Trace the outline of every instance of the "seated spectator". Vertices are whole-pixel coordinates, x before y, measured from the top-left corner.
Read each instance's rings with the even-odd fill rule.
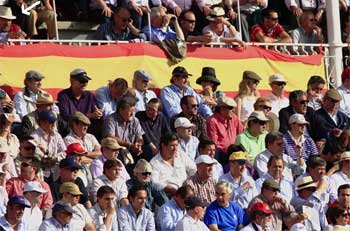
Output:
[[[271,179],[266,179],[268,180],[265,180],[263,184],[262,183],[261,193],[251,200],[250,205],[249,203],[248,211],[258,202],[263,202],[268,204],[271,209],[274,213],[272,215],[272,226],[273,230],[282,230],[282,220],[283,214],[294,211],[294,207],[292,206],[284,199],[281,196],[278,192],[280,191],[280,187],[279,185],[275,180]]]
[[[151,10],[150,15],[151,29],[149,26],[145,26],[142,30],[145,35],[146,37],[147,35],[147,40],[158,43],[164,41],[162,40],[174,39],[185,40],[182,30],[179,24],[176,16],[171,14],[167,14],[165,8],[161,6],[157,6],[159,7],[153,7]],[[171,29],[170,25],[175,27],[175,32]]]
[[[326,215],[329,222],[330,223],[332,224],[330,217],[330,216],[332,213],[331,209],[329,208],[337,207],[348,211],[350,208],[350,184],[346,183],[347,184],[340,185],[337,190],[337,200],[336,200],[329,204],[329,206]],[[348,216],[347,223],[350,224],[350,220]]]
[[[194,90],[194,89],[189,86],[188,81],[188,77],[193,75],[189,73],[184,67],[179,66],[174,68],[172,72],[172,76],[170,80],[171,85],[167,86],[162,89],[160,93],[160,97],[162,101],[165,114],[169,120],[181,112],[181,104],[180,102],[182,97],[189,95],[193,96],[196,98],[198,105],[198,112],[205,118],[209,117],[212,113],[211,109],[207,105],[203,103],[203,101],[200,97]]]
[[[337,191],[339,187],[340,186],[344,184],[349,183],[350,177],[349,178],[350,170],[350,152],[348,151],[344,152],[343,152],[340,157],[339,167],[339,171],[335,173],[329,177],[329,181],[331,190],[331,198],[337,198]]]
[[[108,85],[97,89],[96,94],[97,106],[102,110],[103,114],[103,119],[105,120],[106,119],[112,114],[116,111],[117,107],[118,99],[120,99],[126,92],[128,88],[128,83],[125,79],[121,78],[118,78],[113,81],[109,81]]]
[[[149,89],[149,85],[152,78],[148,73],[142,70],[138,70],[134,72],[133,83],[133,87],[135,90],[137,102],[136,103],[136,112],[141,111],[145,111],[146,109],[147,103],[153,98],[157,98],[157,97],[154,91],[150,90]]]
[[[247,173],[246,165],[247,161],[246,157],[246,153],[239,151],[235,151],[230,154],[229,157],[230,164],[230,168],[229,172],[223,175],[220,179],[228,182],[231,184],[233,190],[232,192],[231,199],[236,202],[244,209],[248,207],[250,200],[254,198],[258,193],[256,189],[254,179],[250,176]]]
[[[107,160],[104,164],[104,174],[96,178],[91,186],[90,191],[90,198],[91,196],[93,202],[96,202],[97,194],[98,189],[102,186],[107,185],[111,187],[114,191],[116,195],[115,203],[116,207],[121,207],[129,203],[127,197],[127,187],[125,183],[125,180],[120,177],[120,173],[122,169],[122,165],[120,161],[118,160]]]
[[[209,138],[215,143],[219,151],[218,156],[218,161],[223,164],[223,165],[227,163],[227,154],[226,156],[227,149],[236,139],[237,135],[243,131],[243,126],[235,114],[233,110],[237,105],[235,101],[231,98],[224,96],[218,99],[217,106],[213,115],[207,119],[206,123],[207,125],[207,129]]]
[[[340,101],[339,110],[346,114],[350,119],[350,97],[349,99],[350,91],[350,67],[346,67],[343,71],[341,76],[342,80],[342,85],[336,89],[338,90],[338,91],[342,97],[342,100]]]
[[[196,80],[196,84],[201,85],[202,87],[202,92],[200,92],[200,94],[205,104],[206,104],[213,110],[214,110],[216,105],[217,105],[216,98],[219,98],[218,95],[221,92],[217,91],[217,87],[221,84],[219,80],[217,78],[215,73],[215,69],[212,67],[203,67],[202,70],[201,76]]]
[[[88,128],[91,124],[90,119],[82,113],[78,111],[76,111],[71,117],[69,123],[70,128],[71,130],[69,134],[64,138],[64,141],[67,146],[73,143],[80,143],[84,148],[86,152],[87,152],[85,157],[83,159],[84,163],[91,163],[92,159],[93,159],[101,155],[101,147],[97,140],[95,136],[87,132]]]
[[[129,190],[134,187],[138,186],[142,186],[146,188],[147,192],[147,199],[145,203],[145,207],[151,211],[155,211],[156,207],[156,206],[161,207],[164,203],[168,201],[168,199],[164,191],[157,186],[152,180],[151,178],[152,172],[152,167],[146,160],[142,159],[140,159],[136,164],[134,170],[134,176],[126,182],[128,189]]]
[[[128,196],[130,203],[124,206],[118,210],[118,214],[119,230],[132,230],[147,231],[151,231],[155,230],[155,223],[153,213],[145,207],[145,203],[147,196],[147,192],[145,188],[141,186],[130,189]]]
[[[160,146],[160,151],[157,155],[153,157],[150,163],[153,169],[152,180],[157,184],[169,195],[174,195],[179,187],[182,185],[187,178],[195,174],[196,170],[195,163],[190,159],[186,153],[183,153],[178,150],[179,140],[178,136],[173,133],[169,133],[162,136]]]
[[[9,156],[10,149],[5,139],[0,139],[0,164],[4,165],[5,166],[3,170],[5,173],[5,181],[11,178],[12,177],[17,177],[18,174],[17,174],[13,158]]]
[[[36,71],[28,71],[25,75],[24,83],[25,87],[15,94],[14,98],[14,102],[17,114],[18,114],[21,119],[26,115],[35,110],[36,109],[36,105],[35,103],[40,93],[46,92],[42,90],[41,89],[41,81],[45,78],[43,75]]]
[[[293,43],[301,43],[314,44],[323,43],[323,36],[321,28],[317,26],[316,20],[314,15],[313,12],[309,11],[304,11],[300,16],[300,27],[297,28],[292,31],[291,35]],[[310,47],[306,47],[306,50],[310,52],[312,48]]]
[[[199,142],[198,138],[192,135],[192,127],[196,126],[190,122],[187,118],[183,117],[178,117],[175,121],[174,126],[177,134],[179,138],[180,152],[184,153],[186,155],[193,161],[194,161],[197,155],[197,151]]]
[[[325,80],[320,76],[311,76],[307,84],[307,97],[309,101],[308,106],[312,108],[312,109],[316,111],[322,107],[322,103],[323,99],[324,96],[322,92],[324,88],[325,82]]]
[[[278,115],[273,112],[271,112],[272,106],[271,108],[271,103],[270,99],[263,97],[259,97],[254,104],[254,111],[262,111],[269,120],[266,125],[266,129],[268,132],[277,131],[279,130],[279,122]]]
[[[37,172],[39,171],[40,167],[40,162],[37,158],[33,157],[30,161],[24,162],[21,163],[21,171],[19,176],[17,177],[12,178],[6,182],[6,190],[9,196],[10,197],[18,195],[23,195],[23,193],[24,185],[29,181],[34,181],[39,182],[42,188],[48,192],[43,194],[42,195],[38,203],[38,207],[44,211],[48,209],[52,206],[53,202],[53,200],[50,188],[48,184],[42,180],[40,180],[37,176]]]
[[[58,202],[57,204],[56,202],[52,209],[52,217],[43,221],[39,229],[41,231],[51,231],[56,229],[60,230],[65,230],[65,229],[69,230],[71,227],[71,222],[74,211],[71,206],[70,203],[66,203]]]
[[[336,89],[331,89],[326,92],[324,98],[322,108],[321,108],[315,112],[314,119],[312,125],[314,133],[314,139],[316,142],[322,139],[331,139],[336,140],[336,138],[339,138],[342,133],[350,129],[350,120],[348,116],[339,110],[339,104],[342,99],[341,95],[339,93]]]
[[[315,156],[319,155],[316,145],[311,137],[305,134],[306,126],[310,122],[307,122],[302,114],[293,114],[289,119],[289,126],[290,128],[287,133],[285,133],[283,138],[284,144],[284,153],[289,156],[295,161],[301,158],[307,160],[311,156]]]
[[[26,221],[28,230],[38,230],[42,222],[43,218],[43,214],[39,207],[38,208],[38,203],[43,193],[47,193],[47,191],[41,187],[40,183],[35,181],[29,181],[24,185],[23,194],[24,198],[30,203],[30,208],[25,208],[23,215],[23,220]]]
[[[214,7],[211,12],[207,17],[209,21],[209,25],[205,26],[202,31],[203,34],[208,34],[212,36],[212,42],[217,43],[237,44],[240,46],[245,46],[245,43],[241,40],[241,36],[240,34],[236,29],[224,16],[225,16],[225,12],[223,8],[219,7]]]
[[[289,93],[289,106],[281,109],[279,112],[280,127],[279,131],[284,134],[289,130],[289,117],[296,113],[303,114],[306,120],[307,121],[311,124],[313,119],[314,111],[312,108],[307,106],[308,102],[306,93],[304,91],[300,90],[296,90]],[[310,136],[311,134],[311,126],[307,124],[307,131]]]
[[[349,220],[349,211],[346,209],[338,207],[331,207],[327,212],[327,214],[329,214],[330,225],[327,226],[327,230],[336,231],[344,231],[349,229],[348,218]]]
[[[267,167],[268,171],[257,180],[256,181],[256,185],[257,191],[261,191],[263,183],[268,179],[273,179],[279,186],[281,195],[289,204],[292,199],[295,193],[294,192],[294,185],[293,181],[291,181],[285,178],[283,174],[285,166],[285,164],[282,157],[280,156],[271,156],[267,164]]]
[[[213,159],[215,159],[215,152],[216,150],[215,143],[211,140],[207,138],[203,139],[201,139],[199,144],[198,147],[198,154],[201,155],[207,155]],[[217,160],[217,162],[214,166],[213,164],[212,176],[214,179],[216,183],[220,177],[224,174],[223,167]]]
[[[260,153],[265,150],[265,138],[267,134],[266,125],[269,120],[262,111],[253,111],[248,118],[247,127],[242,133],[238,135],[235,144],[242,146],[244,150],[248,153],[249,163],[253,163],[256,156]]]
[[[209,231],[208,227],[202,222],[205,212],[205,208],[207,204],[197,197],[193,196],[195,197],[189,197],[189,198],[185,200],[186,214],[177,224],[174,230],[175,231],[195,230],[198,231]]]
[[[116,231],[118,231],[118,223],[116,209],[114,206],[115,197],[115,193],[113,189],[111,187],[107,186],[103,186],[98,189],[97,194],[97,203],[92,207],[88,210],[89,213],[97,230]]]
[[[283,162],[284,160],[285,165],[284,169],[282,173],[286,180],[294,181],[294,176],[298,176],[304,173],[306,168],[305,162],[301,155],[297,155],[297,160],[294,160],[289,156],[282,152],[284,151],[283,143],[283,134],[279,132],[271,132],[266,135],[265,142],[266,150],[257,155],[254,161],[254,167],[260,177],[262,177],[267,171],[267,164],[269,160],[272,156],[282,156]]]
[[[289,100],[288,98],[284,96],[285,91],[284,91],[286,84],[287,86],[287,81],[283,75],[279,74],[274,74],[269,77],[269,84],[271,88],[271,92],[267,97],[271,102],[271,111],[277,115],[281,109],[287,107],[289,104]]]
[[[131,15],[128,9],[123,7],[117,7],[113,14],[113,18],[104,23],[100,25],[96,32],[95,37],[96,40],[120,41],[129,41],[135,39],[145,39],[145,37],[139,29],[138,29],[132,24]]]
[[[208,33],[202,35],[201,33],[195,30],[196,21],[196,17],[193,11],[189,10],[185,10],[187,11],[182,11],[180,17],[179,15],[179,20],[181,28],[183,32],[186,42],[193,43],[195,42],[208,43],[213,41],[213,35],[212,35]]]
[[[52,190],[52,194],[54,201],[55,202],[59,201],[62,197],[62,196],[59,189],[60,189],[61,185],[67,182],[72,182],[76,185],[77,185],[79,189],[82,193],[80,198],[79,199],[79,203],[83,205],[87,208],[91,208],[91,203],[89,200],[88,194],[87,187],[85,187],[83,182],[79,176],[78,178],[78,172],[82,167],[77,163],[76,163],[74,158],[72,157],[68,157],[60,161],[59,168],[59,176],[57,180],[53,182],[50,186]]]
[[[258,84],[260,83],[261,77],[254,72],[250,71],[245,71],[244,70],[242,79],[239,84],[239,90],[236,97],[235,96],[236,103],[237,101],[236,113],[238,117],[242,123],[245,123],[250,114],[254,111],[254,104],[259,96],[260,96],[260,94],[257,88]]]
[[[193,190],[190,186],[186,185],[177,189],[176,193],[174,195],[171,200],[170,200],[164,204],[159,208],[156,220],[158,229],[160,231],[166,231],[170,230],[173,231],[175,228],[178,222],[184,217],[186,213],[185,206],[185,201],[189,198],[194,196],[194,194]]]
[[[215,200],[215,189],[214,187],[216,182],[212,176],[213,167],[217,162],[216,160],[207,155],[199,155],[195,160],[195,161],[197,168],[197,172],[192,176],[187,179],[184,183],[184,185],[188,185],[192,188],[194,192],[194,196],[198,197],[200,199],[207,204],[209,204]]]
[[[192,127],[192,132],[191,134],[199,139],[201,139],[207,137],[207,131],[206,127],[205,120],[199,113],[198,115],[198,110],[199,106],[196,97],[191,95],[186,95],[186,96],[181,97],[180,104],[182,111],[171,119],[170,124],[172,130],[175,131],[174,124],[176,119],[180,117],[185,118],[187,118],[191,123],[196,125]]]
[[[230,200],[231,196],[233,190],[231,185],[225,181],[219,181],[215,186],[216,196],[216,200],[207,207],[206,212],[204,218],[204,223],[212,230],[238,230],[242,228],[249,222],[249,218],[245,212],[237,203]]]
[[[261,14],[262,14],[262,22],[263,23],[254,25],[251,29],[250,37],[252,42],[271,43],[291,43],[292,41],[291,37],[288,34],[284,29],[278,22],[279,16],[277,11],[273,9],[264,9]]]
[[[20,27],[21,26],[15,25],[17,24],[12,23],[12,20],[16,19],[16,16],[12,15],[12,11],[10,7],[2,6],[0,6],[0,43],[7,43],[8,38],[9,39],[23,39],[27,36],[25,32],[24,33]]]
[[[111,138],[105,138],[101,141],[102,151],[102,155],[101,155],[95,159],[93,161],[90,166],[90,170],[92,175],[92,178],[95,179],[103,174],[103,167],[104,163],[108,160],[115,160],[120,158],[118,158],[120,151],[122,148],[115,139]],[[126,181],[127,180],[131,178],[126,170],[124,165],[123,164],[122,170],[120,174],[121,178],[122,178]]]
[[[9,96],[4,90],[0,88],[0,113],[9,113],[14,114],[17,118],[17,120],[19,116],[17,115],[14,102],[12,100]],[[1,36],[0,38],[0,44],[1,42]],[[1,21],[1,16],[0,19]],[[1,10],[1,6],[0,8]]]
[[[144,131],[145,132],[143,136],[144,141],[143,150],[144,156],[146,160],[150,161],[154,155],[156,155],[159,151],[161,135],[170,132],[170,129],[163,113],[162,112],[162,106],[161,102],[158,98],[154,98],[149,100],[146,107],[146,110],[137,112],[135,116],[139,119],[140,124]]]
[[[25,208],[31,208],[30,204],[29,204],[23,196],[14,196],[9,198],[9,200],[6,207],[6,214],[0,218],[0,228],[3,230],[29,230],[31,229],[26,229],[26,221],[23,220],[23,216]]]
[[[246,226],[240,231],[244,231],[263,230],[273,230],[272,227],[272,221],[271,214],[274,212],[270,209],[269,205],[263,202],[258,202],[253,205],[252,206],[249,212],[249,216],[251,220],[251,223],[247,226]]]
[[[296,185],[296,189],[297,193],[291,202],[295,209],[299,213],[305,213],[309,216],[305,222],[306,230],[319,230],[317,231],[325,230],[326,225],[328,224],[326,219],[326,215],[324,210],[322,201],[320,200],[319,196],[322,192],[322,190],[317,191],[317,186],[314,182],[311,176],[307,176],[302,178],[297,179],[295,183]]]
[[[16,135],[12,133],[11,134],[13,124],[16,119],[14,114],[6,113],[2,113],[4,114],[0,114],[0,139],[1,139],[7,143],[9,150],[7,154],[7,159],[9,158],[13,158],[13,159],[17,157],[19,152],[19,141]]]

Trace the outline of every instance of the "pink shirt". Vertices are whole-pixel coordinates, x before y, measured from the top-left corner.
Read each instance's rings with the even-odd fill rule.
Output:
[[[20,177],[16,177],[12,178],[6,182],[6,190],[8,194],[9,198],[10,197],[18,195],[23,195],[23,192],[24,186],[29,180],[24,179],[23,177],[19,176]],[[38,204],[40,209],[46,209],[51,208],[53,204],[53,200],[51,192],[49,185],[45,182],[36,177],[35,177],[33,181],[36,181],[40,183],[41,187],[47,191],[47,193],[41,195]]]
[[[216,145],[217,148],[225,152],[226,152],[229,145],[234,144],[236,139],[237,135],[243,131],[243,126],[236,115],[235,115],[230,119],[225,119],[220,113],[216,112],[213,115],[208,118],[206,122],[208,135]]]

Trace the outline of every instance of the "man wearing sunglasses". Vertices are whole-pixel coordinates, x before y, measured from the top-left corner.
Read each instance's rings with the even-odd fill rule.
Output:
[[[277,11],[273,9],[264,9],[262,12],[262,24],[257,24],[252,27],[250,37],[252,42],[271,43],[291,43],[292,41],[291,37],[288,34],[284,29],[278,22],[278,20],[279,16]]]
[[[284,90],[287,84],[287,81],[283,75],[277,73],[272,75],[269,78],[269,84],[271,88],[271,93],[266,98],[270,99],[271,105],[271,111],[277,115],[281,109],[286,107],[289,105],[289,101],[287,97],[285,97],[284,92],[285,94]]]
[[[201,42],[208,43],[213,41],[213,37],[212,35],[208,33],[203,35],[199,32],[195,30],[196,22],[196,18],[194,12],[187,10],[188,11],[183,11],[179,17],[180,23],[180,25],[184,34],[185,40],[188,42]]]

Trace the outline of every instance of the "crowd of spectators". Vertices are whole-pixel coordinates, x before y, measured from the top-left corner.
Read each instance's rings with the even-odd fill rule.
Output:
[[[244,71],[236,98],[230,98],[216,88],[222,84],[213,67],[203,67],[201,76],[196,78],[196,83],[203,88],[199,93],[189,86],[190,73],[183,67],[179,66],[173,69],[169,85],[162,88],[159,95],[149,88],[153,77],[144,70],[135,71],[131,87],[125,78],[118,78],[93,92],[85,89],[92,78],[84,69],[74,69],[69,75],[70,87],[59,92],[56,102],[48,92],[41,89],[46,77],[36,71],[28,71],[24,78],[24,87],[15,94],[12,100],[4,90],[0,90],[0,230],[12,231],[97,230],[120,231],[187,230],[261,230],[265,231],[300,230],[350,230],[350,78],[349,67],[345,68],[341,76],[342,84],[338,89],[324,89],[325,83],[321,76],[311,76],[305,89],[292,90],[287,98],[284,89],[288,83],[284,76],[277,73],[268,77],[271,92],[265,97],[260,97],[259,86],[262,77],[250,70]]]

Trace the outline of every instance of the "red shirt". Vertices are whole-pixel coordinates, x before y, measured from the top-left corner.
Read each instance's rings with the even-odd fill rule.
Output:
[[[208,118],[206,122],[208,135],[216,145],[218,149],[222,150],[222,151],[226,152],[228,147],[232,144],[234,144],[236,139],[237,135],[243,131],[243,126],[236,115],[235,115],[230,119],[225,119],[220,113],[216,112],[213,115]]]
[[[256,34],[260,32],[265,36],[276,39],[280,37],[282,32],[284,32],[285,31],[283,27],[279,24],[277,23],[273,28],[269,29],[265,28],[263,25],[259,24],[254,25],[251,29],[250,37],[252,42],[261,42],[257,39]]]

